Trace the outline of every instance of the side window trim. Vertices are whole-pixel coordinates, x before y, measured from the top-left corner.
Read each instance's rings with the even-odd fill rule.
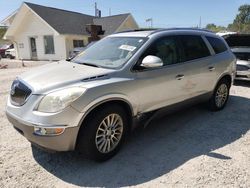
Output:
[[[209,50],[211,55],[209,56],[213,56],[216,55],[216,54],[213,48],[209,42],[205,35],[203,35],[201,36],[203,40],[207,46]]]

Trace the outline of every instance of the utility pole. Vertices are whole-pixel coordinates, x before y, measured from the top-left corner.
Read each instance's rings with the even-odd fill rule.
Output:
[[[201,15],[200,17],[199,23],[199,27],[201,30],[201,26],[202,22],[201,24],[202,20],[201,22]]]
[[[109,16],[111,16],[111,8],[109,8]]]
[[[95,17],[97,17],[97,2],[95,2]]]

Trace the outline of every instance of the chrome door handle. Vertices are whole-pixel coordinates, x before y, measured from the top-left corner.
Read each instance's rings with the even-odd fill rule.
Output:
[[[215,67],[212,67],[212,66],[208,68],[210,72],[211,71],[214,71],[215,69]]]
[[[180,74],[181,75],[177,75],[176,78],[178,80],[182,80],[184,77],[184,75]]]

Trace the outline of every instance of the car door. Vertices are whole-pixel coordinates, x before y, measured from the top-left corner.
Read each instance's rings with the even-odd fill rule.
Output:
[[[182,46],[182,60],[183,64],[182,68],[185,69],[185,76],[186,80],[184,88],[186,89],[186,94],[188,91],[188,98],[191,98],[205,94],[210,92],[214,85],[215,75],[216,62],[212,59],[211,53],[202,36],[198,35],[182,35],[178,36],[180,43]]]
[[[177,103],[181,101],[185,100],[188,95],[183,89],[185,86],[186,81],[185,74],[185,69],[182,68],[182,64],[180,62],[180,49],[178,38],[174,36],[169,36],[165,37],[162,37],[153,42],[141,57],[137,65],[134,69],[136,72],[136,83],[138,87],[137,89],[139,109],[139,112],[146,112],[161,108],[165,106]],[[163,63],[163,67],[151,68],[143,68],[140,66],[143,59],[149,55],[157,56],[162,59]]]

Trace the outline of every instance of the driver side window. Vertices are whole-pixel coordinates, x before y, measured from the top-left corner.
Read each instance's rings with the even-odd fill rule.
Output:
[[[163,62],[163,66],[179,63],[180,61],[179,54],[180,49],[178,45],[178,41],[177,37],[171,36],[169,37],[167,37],[161,38],[157,40],[151,45],[150,46],[142,56],[139,61],[141,65],[142,60],[147,56],[152,55],[150,56],[155,56],[159,57],[162,61]]]

